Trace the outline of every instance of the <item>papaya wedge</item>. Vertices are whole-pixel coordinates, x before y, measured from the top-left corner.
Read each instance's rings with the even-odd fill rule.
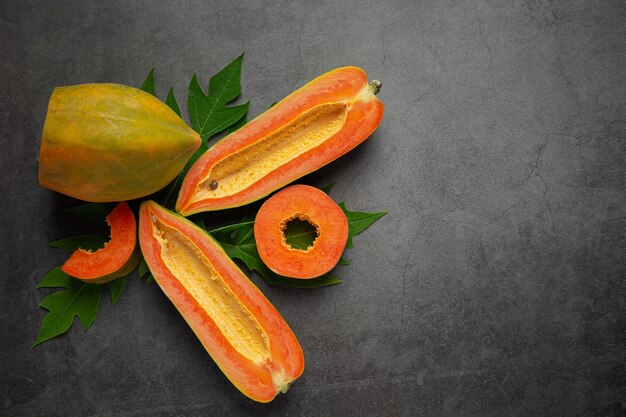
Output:
[[[238,130],[216,143],[195,162],[184,178],[175,209],[185,216],[204,211],[209,211],[241,206],[262,198],[289,183],[329,163],[343,155],[365,140],[379,126],[384,110],[383,105],[376,96],[381,85],[378,81],[368,82],[365,72],[357,67],[346,67],[333,70],[315,79],[296,91]]]
[[[283,318],[257,288],[233,262],[214,239],[195,224],[151,201],[146,201],[141,204],[139,226],[140,245],[145,259],[157,283],[182,315],[212,358],[230,381],[245,395],[258,402],[269,402],[280,392],[286,392],[290,383],[303,374],[304,360],[302,350],[295,336]]]
[[[64,272],[87,283],[104,283],[120,277],[125,276],[132,272],[141,260],[141,253],[137,244],[137,230],[136,221],[131,209],[126,202],[120,202],[115,207],[105,218],[111,229],[110,239],[103,248],[92,252],[78,248],[61,267]]]

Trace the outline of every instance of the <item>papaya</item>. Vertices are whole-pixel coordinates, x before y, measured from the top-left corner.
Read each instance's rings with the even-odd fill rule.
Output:
[[[131,209],[126,202],[120,202],[115,207],[105,218],[111,229],[111,237],[104,247],[94,252],[78,248],[61,267],[64,272],[87,283],[104,283],[120,277],[125,276],[132,272],[141,260],[141,253],[137,244],[137,228],[136,221]]]
[[[145,196],[155,192],[167,185],[182,169],[189,158],[200,147],[201,139],[175,112],[155,97],[138,89],[117,84],[84,84],[55,88],[50,98],[42,136],[39,161],[39,181],[42,186],[78,199],[93,202],[125,201]]]
[[[307,185],[292,185],[281,190],[265,201],[257,213],[254,223],[254,234],[259,255],[268,268],[277,274],[293,278],[306,279],[318,277],[332,270],[337,264],[346,246],[348,235],[348,221],[342,209],[323,191]],[[317,235],[312,245],[305,249],[293,248],[286,240],[285,232],[289,223],[295,219],[308,222],[315,228]]]
[[[202,229],[183,217],[166,209],[152,201],[144,201],[140,207],[139,235],[142,252],[149,268],[159,286],[187,322],[209,354],[229,380],[245,395],[258,402],[269,402],[280,392],[286,392],[291,382],[302,374],[304,367],[303,353],[298,341],[286,322],[272,305],[227,255],[216,241]]]
[[[178,196],[176,210],[185,216],[204,211],[209,211],[241,206],[262,198],[302,176],[312,172],[345,154],[369,137],[379,124],[384,112],[383,105],[375,95],[382,84],[376,80],[369,83],[363,70],[355,67],[345,67],[333,70],[315,79],[291,94],[256,118],[215,144],[196,161],[185,176]]]

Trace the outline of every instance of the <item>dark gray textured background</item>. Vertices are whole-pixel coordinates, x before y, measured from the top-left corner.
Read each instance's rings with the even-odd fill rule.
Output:
[[[1,244],[0,309],[0,416],[202,416],[277,415],[300,416],[626,416],[626,235],[626,4],[622,1],[432,1],[250,2],[236,6],[227,2],[93,2],[3,1],[0,5]],[[311,78],[340,65],[357,65],[384,83],[380,97],[386,106],[386,115],[378,131],[355,152],[306,179],[315,186],[337,181],[333,196],[353,209],[391,212],[357,239],[348,256],[354,263],[337,271],[344,284],[319,290],[270,288],[254,275],[253,279],[291,325],[305,350],[306,371],[287,394],[264,406],[247,400],[225,379],[160,290],[133,277],[117,305],[112,307],[105,291],[97,321],[85,335],[76,324],[67,335],[30,350],[44,312],[37,305],[47,292],[33,289],[40,278],[67,256],[45,245],[78,229],[60,209],[74,203],[38,186],[36,158],[48,99],[53,86],[92,82],[116,82],[138,86],[154,65],[160,94],[173,82],[180,100],[194,71],[204,80],[245,50],[242,99],[251,100],[252,117]]]

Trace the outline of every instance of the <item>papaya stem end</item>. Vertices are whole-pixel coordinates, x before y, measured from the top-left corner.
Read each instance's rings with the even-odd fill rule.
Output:
[[[378,80],[374,80],[369,83],[369,84],[372,89],[372,90],[375,95],[379,93],[383,83]]]

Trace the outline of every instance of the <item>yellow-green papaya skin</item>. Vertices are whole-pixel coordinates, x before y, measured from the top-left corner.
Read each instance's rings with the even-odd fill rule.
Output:
[[[42,186],[78,199],[93,202],[106,202],[130,200],[152,194],[167,185],[182,169],[189,158],[200,147],[201,139],[178,115],[156,97],[136,88],[115,84],[84,84],[55,88],[50,99],[42,136],[39,163],[39,181]]]

